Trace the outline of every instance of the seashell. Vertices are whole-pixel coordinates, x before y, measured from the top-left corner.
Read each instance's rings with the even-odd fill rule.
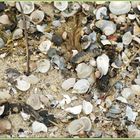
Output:
[[[109,110],[110,113],[115,114],[120,114],[121,113],[121,109],[120,109],[119,105],[115,104],[117,105],[112,105],[110,109]]]
[[[123,44],[128,45],[131,43],[133,37],[132,36],[131,32],[127,32],[122,36],[122,40]]]
[[[68,5],[68,1],[54,1],[54,7],[61,11],[63,11],[67,9]]]
[[[105,16],[107,16],[107,8],[105,7],[99,7],[101,8],[97,9],[96,14],[96,18],[97,20],[101,19]]]
[[[79,106],[70,107],[65,109],[65,111],[71,113],[75,115],[80,114],[82,110],[82,105],[77,105]]]
[[[127,101],[124,97],[120,96],[115,99],[123,103],[127,103]]]
[[[104,46],[107,45],[111,45],[111,42],[110,41],[106,39],[107,40],[101,40],[101,42]]]
[[[34,3],[33,2],[21,1],[20,3],[22,7],[24,15],[25,14],[31,14],[29,13],[33,12],[34,8]],[[21,12],[21,8],[18,1],[17,3],[16,1],[16,7],[19,12]]]
[[[77,119],[73,121],[69,124],[67,130],[68,128],[68,132],[72,135],[77,135],[82,131],[90,131],[92,126],[90,119],[87,117],[82,117],[79,119]]]
[[[37,25],[36,27],[38,31],[44,33],[46,28],[47,28],[48,25],[46,24],[42,24],[44,25]]]
[[[110,1],[109,8],[109,9],[113,14],[118,15],[125,14],[129,12],[131,8],[131,3],[128,1],[112,1],[111,3]]]
[[[133,94],[133,92],[131,88],[124,88],[121,93],[124,98],[126,99],[130,98],[128,97]]]
[[[127,106],[126,109],[126,115],[129,121],[135,122],[136,117],[138,116],[138,112],[134,112],[131,107]]]
[[[134,20],[136,17],[136,15],[134,14],[128,14],[128,18],[131,20]]]
[[[0,23],[6,25],[11,23],[8,16],[4,14],[5,15],[0,16]]]
[[[66,91],[73,87],[76,81],[76,78],[70,78],[66,80],[62,83],[62,86],[61,84],[62,89],[66,90]]]
[[[38,94],[31,94],[27,100],[26,103],[32,107],[36,110],[37,110],[41,109],[42,105],[41,100],[40,102],[40,98]]]
[[[12,126],[10,121],[6,119],[0,119],[0,134],[2,134],[6,132],[11,130]]]
[[[84,100],[83,101],[83,105],[82,103],[83,109],[84,114],[88,115],[89,114],[93,111],[93,105],[91,103]]]
[[[136,95],[140,95],[140,85],[131,85],[131,88],[134,94]]]
[[[4,41],[1,37],[0,39],[0,48],[3,48],[5,45]]]
[[[36,133],[41,132],[47,132],[47,130],[48,130],[46,125],[42,123],[35,121],[34,121],[32,125],[32,131]]]
[[[78,65],[75,70],[76,70],[78,78],[88,78],[86,77],[90,76],[90,74],[91,74],[93,69],[92,66],[90,66],[84,63],[82,63],[78,64]]]
[[[35,10],[35,11],[31,13],[30,17],[31,21],[35,24],[38,24],[43,21],[45,15],[43,11],[39,10]]]
[[[28,79],[26,76],[22,75],[23,76],[20,76],[16,79],[17,83],[16,85],[17,89],[22,90],[20,91],[25,91],[29,90],[30,86],[30,82],[29,84]]]
[[[94,58],[91,58],[89,62],[91,66],[95,67],[96,66],[96,62]]]
[[[87,92],[90,86],[90,82],[89,84],[88,80],[84,79],[80,79],[82,80],[78,80],[75,84],[73,88],[72,94],[73,93],[78,93],[82,94]]]
[[[41,42],[41,43],[38,48],[42,53],[47,54],[47,53],[50,48],[52,44],[53,43],[49,40],[48,40]]]
[[[49,70],[51,65],[49,60],[45,59],[41,59],[43,60],[38,61],[37,66],[37,70],[42,73],[47,73]]]
[[[13,34],[13,40],[19,39],[23,37],[23,30],[21,29],[16,29]]]
[[[25,113],[21,111],[20,113],[23,119],[24,121],[25,119],[25,121],[30,119],[30,115]]]
[[[3,106],[0,106],[0,117],[2,115],[5,109],[5,108],[4,104]]]
[[[102,56],[98,56],[96,62],[97,60],[97,67],[101,74],[101,78],[104,74],[105,76],[108,72],[109,66],[109,57],[105,54],[100,55]]]
[[[93,31],[93,32],[89,34],[89,37],[92,43],[93,43],[97,40],[97,36],[95,31]]]
[[[82,40],[82,45],[81,43],[82,47],[81,45],[82,49],[86,49],[90,46],[91,42],[91,40],[90,40],[88,35],[84,35],[81,40]]]
[[[116,31],[116,23],[115,25],[112,21],[104,20],[100,20],[95,23],[96,27],[100,28],[105,34],[107,36],[111,35],[112,34]]]

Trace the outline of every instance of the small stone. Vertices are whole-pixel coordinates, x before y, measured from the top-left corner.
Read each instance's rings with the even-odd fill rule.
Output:
[[[63,40],[61,36],[59,35],[53,35],[52,39],[52,43],[53,41],[54,45],[59,46],[61,46],[61,45],[63,42]]]
[[[123,36],[122,38],[123,44],[128,45],[131,43],[133,37],[132,36],[131,32],[126,32]]]
[[[45,124],[35,121],[34,121],[32,125],[32,131],[36,133],[41,132],[47,132],[48,129],[47,128],[45,125]]]

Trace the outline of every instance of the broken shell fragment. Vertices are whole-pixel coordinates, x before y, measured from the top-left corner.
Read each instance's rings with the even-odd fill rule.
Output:
[[[68,132],[72,135],[77,135],[82,131],[90,131],[92,126],[90,119],[87,117],[82,117],[79,119],[77,119],[71,122],[68,126]]]
[[[38,48],[42,53],[47,54],[47,52],[50,48],[52,44],[50,40],[48,40],[41,42],[41,43]]]
[[[111,3],[110,1],[109,8],[109,9],[113,14],[118,15],[125,14],[129,12],[131,8],[131,3],[128,1],[112,1]]]
[[[78,78],[88,78],[86,77],[90,76],[90,74],[91,74],[93,69],[92,66],[90,66],[84,63],[82,63],[78,64],[78,66],[76,68],[76,70]]]
[[[39,72],[43,73],[47,73],[49,70],[51,65],[49,60],[45,59],[40,60],[37,64],[37,68]]]
[[[75,84],[73,88],[72,94],[73,93],[77,93],[82,94],[87,92],[90,86],[90,82],[89,84],[88,80],[84,79],[80,79],[82,80],[78,80]]]
[[[43,11],[40,10],[36,10],[33,12],[32,13],[30,16],[31,20],[34,24],[38,24],[43,21],[45,15]]]
[[[23,30],[21,29],[16,29],[13,34],[13,40],[19,39],[23,37]]]
[[[76,81],[76,78],[70,78],[68,79],[63,82],[61,87],[63,88],[61,89],[68,90],[73,87]]]
[[[101,76],[106,75],[108,71],[109,67],[109,57],[105,54],[100,55],[102,56],[98,56],[96,62],[97,60],[97,67],[100,72],[101,72]]]
[[[86,115],[90,114],[93,110],[93,105],[91,103],[84,100],[82,105],[83,107],[83,111]]]
[[[71,113],[75,115],[80,114],[82,110],[82,105],[77,105],[79,106],[70,107],[65,109],[65,111]]]
[[[122,40],[123,44],[128,45],[130,44],[133,38],[131,32],[127,32],[123,35]]]
[[[16,7],[20,13],[21,11],[21,9],[20,4],[21,4],[23,11],[24,14],[31,14],[29,13],[33,12],[34,8],[34,3],[33,2],[21,1],[19,5],[19,2],[16,2]]]
[[[10,24],[11,23],[8,16],[7,15],[4,15],[0,16],[0,23],[6,25]]]
[[[5,44],[2,38],[0,38],[0,48],[4,47],[5,45]]]
[[[105,34],[106,35],[108,36],[112,34],[116,31],[116,23],[115,25],[112,21],[104,20],[100,20],[95,23],[96,27],[100,28]]]
[[[4,104],[3,106],[0,106],[0,117],[3,113],[5,108]]]
[[[97,20],[101,19],[105,16],[107,16],[107,8],[105,7],[99,7],[101,8],[97,9],[96,14],[96,18]]]
[[[68,2],[66,1],[54,1],[54,7],[61,11],[62,11],[66,10],[68,6]]]
[[[30,83],[28,82],[28,78],[27,77],[23,75],[24,76],[20,76],[16,79],[17,83],[16,87],[20,90],[23,91],[27,91],[30,87]]]
[[[47,132],[47,128],[45,124],[35,121],[34,121],[32,125],[32,131],[36,133],[41,132]]]

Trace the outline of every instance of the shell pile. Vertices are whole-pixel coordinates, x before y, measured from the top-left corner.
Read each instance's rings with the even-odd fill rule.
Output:
[[[22,138],[40,137],[45,138],[55,138],[57,137],[64,138],[133,138],[140,137],[140,105],[139,101],[140,97],[140,1],[104,1],[84,2],[76,1],[72,2],[68,1],[56,1],[52,2],[42,1],[5,1],[0,3],[0,95],[0,137],[6,137],[11,138],[15,137]],[[29,68],[29,73],[26,72]]]

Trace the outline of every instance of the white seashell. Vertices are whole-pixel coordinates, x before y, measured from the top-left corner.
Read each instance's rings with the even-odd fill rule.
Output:
[[[136,15],[134,14],[128,14],[128,18],[131,20],[134,20],[136,17]]]
[[[5,44],[2,38],[0,38],[0,48],[4,47],[5,45]]]
[[[45,15],[43,11],[39,10],[36,10],[33,12],[32,13],[30,16],[31,21],[35,24],[38,24],[43,21]]]
[[[84,63],[82,63],[78,64],[78,65],[75,70],[76,70],[78,78],[88,78],[86,77],[90,76],[90,74],[91,74],[93,69],[92,66],[90,66]]]
[[[71,99],[69,95],[63,95],[65,100],[66,104],[70,104],[71,103]]]
[[[126,99],[130,98],[128,97],[133,94],[133,92],[131,88],[124,88],[121,93],[124,98]]]
[[[126,116],[127,116],[129,121],[135,122],[136,117],[138,116],[138,112],[134,112],[132,109],[132,107],[131,109],[128,105],[126,108]]]
[[[22,117],[24,121],[25,119],[25,121],[30,119],[30,115],[23,112],[20,112],[20,113]]]
[[[93,105],[91,103],[84,100],[83,101],[83,105],[82,103],[83,107],[83,111],[86,115],[90,114],[93,110]]]
[[[65,111],[71,113],[75,115],[80,114],[82,110],[82,105],[78,105],[78,106],[66,108]]]
[[[48,40],[41,42],[41,43],[38,48],[42,53],[47,54],[47,52],[50,48],[52,44],[53,43],[49,40]]]
[[[134,94],[136,95],[140,95],[140,85],[131,85],[131,88]]]
[[[42,108],[42,104],[40,100],[39,94],[31,94],[27,100],[26,103],[32,107],[36,110],[38,110]]]
[[[118,15],[125,14],[129,12],[131,8],[131,3],[128,1],[112,1],[111,3],[110,1],[109,8],[109,9],[113,14]]]
[[[129,63],[129,59],[127,55],[123,52],[122,53],[122,59],[125,64]]]
[[[23,37],[23,30],[21,29],[16,29],[13,34],[13,40],[15,40]]]
[[[4,112],[5,106],[3,105],[4,106],[0,106],[0,117]]]
[[[106,35],[108,36],[112,34],[116,31],[116,23],[115,25],[112,21],[104,20],[100,20],[96,22],[95,25],[102,30],[105,34]]]
[[[98,56],[96,62],[97,60],[97,67],[101,74],[101,76],[106,75],[108,71],[109,67],[109,57],[105,54],[100,55],[102,56]]]
[[[42,24],[44,25],[37,25],[36,27],[38,31],[44,33],[47,26],[47,24]]]
[[[104,45],[111,45],[111,42],[110,41],[106,39],[107,40],[101,40],[101,43]]]
[[[83,122],[82,122],[78,119],[73,121],[68,125],[68,129],[67,127],[69,134],[74,135],[78,135],[80,131],[82,131],[84,129],[84,125]]]
[[[7,15],[3,15],[1,16],[0,17],[0,23],[6,25],[6,24],[10,24],[11,23],[8,16]]]
[[[29,84],[28,79],[27,77],[23,75],[24,76],[20,76],[16,79],[17,83],[16,87],[20,90],[22,91],[26,91],[29,90],[30,86],[30,82]]]
[[[88,80],[84,79],[80,79],[82,80],[78,80],[75,84],[73,88],[72,94],[73,93],[78,93],[82,94],[87,92],[90,86],[90,82],[89,84]]]
[[[73,87],[76,81],[76,78],[70,78],[68,79],[63,82],[61,87],[63,88],[61,89],[68,90]]]
[[[107,15],[107,8],[105,7],[99,7],[101,8],[97,9],[96,14],[96,18],[97,20],[102,19],[102,17]]]
[[[123,103],[127,103],[127,101],[124,97],[120,96],[116,98],[116,100],[121,101]]]
[[[92,126],[90,119],[87,117],[82,117],[79,119],[77,119],[73,121],[69,124],[67,130],[68,128],[68,132],[72,135],[77,135],[81,132],[79,131],[90,131]]]
[[[74,56],[79,52],[76,50],[72,50],[73,54],[71,55]]]
[[[22,7],[24,15],[25,14],[31,14],[29,13],[33,12],[34,8],[34,3],[33,2],[21,1],[20,3]],[[18,1],[17,3],[16,1],[16,8],[17,8],[19,12],[21,12],[21,8]]]
[[[45,124],[35,121],[34,121],[32,125],[32,131],[36,133],[41,132],[47,132],[47,128]]]
[[[37,68],[39,72],[43,73],[47,73],[49,70],[51,65],[49,60],[45,59],[40,60],[37,64]]]
[[[67,9],[68,5],[68,1],[54,1],[54,7],[61,11],[63,11]]]
[[[131,43],[133,37],[132,36],[131,32],[127,32],[123,35],[122,40],[123,44],[128,45]]]

